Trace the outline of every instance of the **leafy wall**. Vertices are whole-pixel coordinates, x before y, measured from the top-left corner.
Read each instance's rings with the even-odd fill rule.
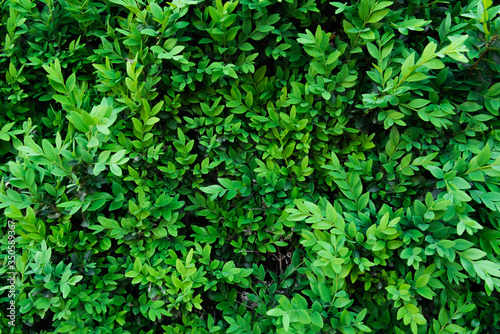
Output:
[[[0,209],[2,281],[1,333],[346,333],[497,333],[500,329],[500,61],[500,8],[490,1],[367,0],[340,2],[294,0],[186,1],[1,0],[0,109]],[[16,327],[9,327],[7,272],[16,271]],[[17,255],[14,262],[7,253],[14,244]]]

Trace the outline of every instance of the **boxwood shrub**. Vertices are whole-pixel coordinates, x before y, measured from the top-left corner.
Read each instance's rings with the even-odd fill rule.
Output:
[[[312,333],[499,333],[500,327],[500,6],[491,0],[365,0],[341,2],[322,0],[50,0],[0,0],[0,168],[1,286],[0,332],[5,333],[75,334],[232,333]]]

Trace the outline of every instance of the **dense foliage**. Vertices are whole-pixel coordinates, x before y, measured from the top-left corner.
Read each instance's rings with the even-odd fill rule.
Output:
[[[351,0],[345,3],[319,0],[162,1],[120,0],[1,0],[0,109],[0,209],[2,282],[1,333],[300,333],[497,333],[500,329],[500,43],[500,8],[490,0],[458,1],[411,0],[407,1]],[[8,246],[16,244],[16,328],[8,325]]]

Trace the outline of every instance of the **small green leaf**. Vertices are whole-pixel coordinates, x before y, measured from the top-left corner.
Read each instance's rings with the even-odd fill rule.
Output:
[[[252,46],[250,43],[246,42],[244,43],[239,47],[241,49],[239,50],[245,51],[249,51],[254,50],[253,44]]]
[[[277,317],[282,316],[285,312],[280,308],[276,308],[269,310],[265,313],[270,316]]]
[[[389,13],[389,9],[382,9],[384,10],[379,10],[371,14],[370,19],[369,17],[368,23],[375,23],[380,21],[381,20]]]
[[[486,253],[480,249],[472,248],[465,251],[461,254],[463,256],[469,260],[474,261],[478,260],[486,256]]]
[[[433,176],[439,179],[443,179],[444,177],[444,173],[441,168],[435,166],[427,165],[426,164],[425,168],[431,172]]]
[[[422,288],[426,286],[430,278],[430,275],[428,274],[424,275],[423,275],[418,278],[415,283],[415,287],[420,288]]]
[[[284,313],[283,316],[283,327],[285,332],[287,332],[289,331],[290,321],[290,317],[288,313]]]
[[[407,82],[414,82],[424,80],[428,78],[427,75],[424,74],[420,72],[416,72],[412,74],[407,78],[404,80]]]
[[[490,148],[488,144],[485,145],[485,146],[480,152],[477,157],[477,161],[478,167],[481,167],[487,164],[489,161],[491,157],[491,152]]]
[[[312,324],[320,328],[323,328],[323,318],[319,312],[313,312],[310,316],[310,317]]]

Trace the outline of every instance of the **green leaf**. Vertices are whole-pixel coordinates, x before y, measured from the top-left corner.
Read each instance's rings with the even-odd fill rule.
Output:
[[[98,136],[92,136],[89,141],[87,145],[88,148],[98,147],[99,145],[99,141],[97,137]]]
[[[60,289],[62,293],[63,298],[67,298],[71,290],[70,285],[67,283],[63,283],[60,287]]]
[[[467,112],[474,112],[483,109],[483,107],[477,103],[468,101],[461,104],[459,106],[460,109]]]
[[[155,20],[162,21],[163,17],[163,12],[161,8],[157,3],[151,2],[149,6],[150,6],[151,12],[153,15],[155,19]]]
[[[243,43],[240,47],[239,46],[240,50],[245,51],[249,51],[254,50],[254,46],[247,42]]]
[[[140,259],[138,258],[136,258],[134,262],[134,271],[138,273],[140,273],[142,270],[142,264]]]
[[[320,328],[323,328],[323,318],[319,312],[313,312],[310,316],[310,317],[312,324]]]
[[[445,331],[448,331],[450,333],[461,333],[465,331],[466,330],[462,327],[458,325],[454,324],[450,324],[445,327]]]
[[[265,313],[270,316],[277,317],[282,316],[285,312],[280,308],[276,308],[269,310]]]
[[[378,59],[379,59],[379,51],[377,47],[371,43],[370,42],[366,44],[368,51],[373,58]]]
[[[313,62],[309,65],[319,74],[326,74],[325,68],[324,67],[322,63],[318,62]]]
[[[218,185],[210,185],[212,186],[204,187],[200,187],[200,190],[208,194],[216,194],[221,192],[225,190],[224,188]]]
[[[284,157],[287,158],[291,156],[293,154],[295,146],[296,145],[295,142],[292,142],[288,145],[287,145],[284,151]]]
[[[364,39],[367,40],[371,40],[375,39],[375,35],[373,31],[371,30],[369,30],[369,31],[361,33],[359,36]]]
[[[486,94],[487,97],[493,98],[498,96],[499,94],[500,96],[500,83],[495,83],[497,84],[492,85],[488,90]]]
[[[389,9],[382,9],[384,10],[379,10],[371,14],[370,19],[369,17],[368,23],[375,23],[380,21],[381,20],[389,13]]]
[[[490,148],[488,144],[485,145],[485,146],[480,152],[477,157],[477,163],[478,167],[481,167],[487,164],[489,161],[491,157],[491,152]]]
[[[229,189],[235,189],[236,187],[234,183],[231,180],[223,178],[217,178],[218,181],[224,188]]]
[[[415,287],[420,288],[422,288],[426,286],[430,278],[430,275],[428,274],[424,275],[423,275],[418,278],[415,283]]]
[[[69,116],[66,117],[70,120],[70,121],[75,127],[75,128],[81,132],[86,133],[89,131],[90,127],[83,121],[82,116],[78,113],[74,111],[71,111]]]
[[[408,105],[413,108],[421,108],[427,105],[431,102],[430,100],[422,99],[413,99]]]
[[[69,92],[72,92],[75,88],[76,81],[76,77],[75,73],[72,73],[68,78],[66,82],[66,86]]]
[[[415,291],[423,297],[427,299],[432,300],[435,295],[429,287],[425,287],[423,288],[419,288]]]
[[[339,55],[340,57],[340,53],[338,50],[330,54],[329,55],[327,59],[326,64],[327,65],[331,64],[338,60]]]
[[[69,325],[65,325],[61,327],[57,330],[57,332],[62,333],[70,332],[71,331],[75,329],[76,328],[72,325],[68,324]]]
[[[92,126],[96,124],[96,122],[92,116],[84,110],[81,110],[81,117],[84,123],[88,126]]]
[[[405,60],[401,68],[401,74],[402,78],[403,78],[410,74],[410,69],[414,64],[414,60],[415,54],[413,51]]]
[[[290,321],[290,317],[288,313],[284,313],[283,316],[283,327],[285,332],[287,332],[289,331]]]
[[[334,303],[334,306],[337,308],[341,308],[345,306],[350,303],[350,299],[346,298],[337,298]]]
[[[433,176],[439,179],[443,179],[444,177],[444,173],[441,168],[434,166],[429,165],[425,165],[424,167],[431,172]]]
[[[361,19],[361,20],[366,21],[368,17],[370,10],[369,4],[368,0],[361,0],[358,6],[358,13]]]
[[[251,91],[249,91],[246,96],[245,101],[245,105],[246,103],[247,107],[251,108],[253,104],[253,95]]]
[[[461,255],[468,259],[468,260],[475,261],[480,259],[486,256],[486,253],[480,249],[472,248],[471,249],[465,250]]]
[[[127,277],[131,278],[135,277],[139,275],[139,273],[133,270],[131,271],[126,272],[124,276]]]
[[[407,78],[404,80],[407,82],[414,82],[424,80],[428,78],[427,75],[424,74],[420,72],[417,72],[412,74]]]
[[[443,62],[438,59],[432,59],[424,63],[424,66],[430,69],[443,69],[445,66]]]

